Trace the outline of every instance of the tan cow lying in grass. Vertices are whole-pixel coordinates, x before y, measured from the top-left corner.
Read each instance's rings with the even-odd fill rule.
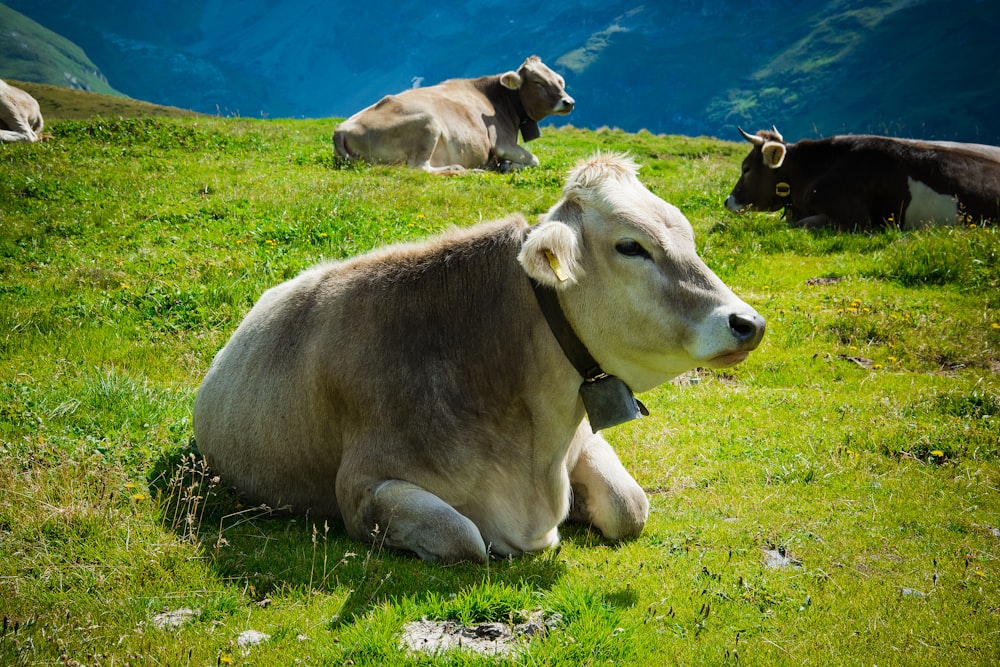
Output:
[[[552,114],[566,115],[574,108],[574,99],[565,93],[563,78],[549,68],[536,56],[531,56],[515,71],[472,79],[452,79],[433,86],[412,89],[386,97],[342,122],[335,131],[334,141],[336,153],[343,159],[361,159],[371,162],[407,165],[438,173],[456,172],[466,169],[503,169],[538,166],[538,158],[518,144],[518,133],[527,142],[539,137],[538,121]]]
[[[21,142],[35,142],[41,138],[37,135],[42,131],[44,123],[38,102],[29,93],[8,84],[0,79],[0,142],[8,143]]]
[[[350,536],[410,551],[430,561],[482,560],[550,548],[558,542],[558,525],[568,518],[592,525],[612,540],[634,537],[644,528],[648,500],[604,438],[586,420],[583,392],[605,385],[644,392],[694,367],[722,368],[739,363],[759,344],[765,330],[762,316],[738,298],[697,256],[691,226],[679,210],[652,194],[637,180],[637,167],[626,158],[603,155],[581,164],[569,175],[562,198],[532,227],[520,216],[452,231],[423,242],[393,246],[340,262],[322,264],[265,292],[214,360],[194,402],[194,428],[198,447],[218,474],[254,501],[342,519]],[[587,383],[555,336],[540,304],[549,300],[600,366]]]

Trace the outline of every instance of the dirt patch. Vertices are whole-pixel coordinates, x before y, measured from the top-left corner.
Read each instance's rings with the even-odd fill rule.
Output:
[[[815,277],[807,280],[805,284],[814,286],[817,285],[829,285],[836,284],[845,280],[845,277]]]
[[[781,547],[775,548],[763,549],[765,567],[769,569],[782,569],[786,568],[801,569],[802,565],[801,560],[792,557]]]
[[[432,621],[425,618],[405,625],[401,636],[400,647],[409,651],[427,653],[433,655],[456,649],[470,650],[485,655],[504,655],[512,653],[521,648],[532,638],[546,635],[549,630],[563,622],[560,614],[547,615],[539,609],[533,612],[519,612],[524,622],[511,624],[496,622],[483,623],[473,626],[466,626],[453,621]]]

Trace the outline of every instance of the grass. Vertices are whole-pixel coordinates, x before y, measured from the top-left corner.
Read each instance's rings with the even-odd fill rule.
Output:
[[[336,122],[112,116],[86,120],[50,119],[51,141],[0,148],[0,444],[0,664],[465,664],[994,665],[1000,658],[1000,267],[996,227],[857,235],[789,229],[776,215],[731,216],[722,206],[745,151],[743,144],[607,130],[549,129],[533,146],[543,165],[525,172],[437,178],[411,170],[334,163],[330,140]],[[696,373],[642,396],[653,415],[606,434],[651,498],[651,519],[639,539],[616,546],[583,527],[566,526],[560,549],[510,561],[441,567],[351,541],[340,526],[244,506],[198,460],[190,422],[191,401],[210,361],[263,290],[323,258],[336,258],[517,211],[536,216],[556,201],[566,169],[596,149],[631,151],[651,189],[687,212],[707,263],[770,322],[762,348],[735,370]],[[500,659],[456,652],[435,658],[405,655],[398,647],[402,626],[423,617],[471,624],[509,619],[537,608],[562,620],[518,653]],[[178,627],[158,627],[158,614],[191,609],[190,621]],[[239,633],[252,628],[270,637],[255,647],[238,646]],[[786,567],[767,567],[767,552],[786,555]]]

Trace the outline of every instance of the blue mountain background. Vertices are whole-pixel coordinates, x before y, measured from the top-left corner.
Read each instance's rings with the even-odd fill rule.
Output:
[[[309,0],[5,0],[12,12],[0,12],[0,77],[18,79],[31,63],[30,80],[45,82],[29,42],[13,40],[27,31],[23,23],[11,28],[11,14],[79,47],[93,65],[90,77],[129,97],[214,114],[270,118],[347,116],[390,93],[455,77],[472,77],[515,69],[532,53],[564,75],[578,108],[568,117],[547,121],[587,128],[614,127],[632,131],[738,138],[737,124],[751,131],[776,124],[788,139],[843,133],[869,133],[1000,144],[1000,3],[995,0],[803,0],[693,0],[659,1],[583,0],[573,3],[484,0],[476,3]],[[51,79],[83,81],[84,77],[60,64],[47,74]]]

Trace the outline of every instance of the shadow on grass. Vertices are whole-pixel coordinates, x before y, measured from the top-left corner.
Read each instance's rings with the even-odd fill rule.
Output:
[[[443,600],[486,583],[540,592],[551,588],[565,572],[565,566],[558,558],[558,549],[514,559],[496,560],[485,565],[468,563],[444,566],[426,563],[410,554],[352,540],[339,522],[288,513],[263,506],[245,507],[236,493],[221,483],[192,446],[159,459],[148,477],[151,496],[158,500],[160,524],[182,540],[195,544],[219,579],[236,585],[259,603],[279,591],[296,590],[344,597],[341,609],[330,621],[330,628],[348,624],[386,602],[407,598],[417,601],[434,598]]]

